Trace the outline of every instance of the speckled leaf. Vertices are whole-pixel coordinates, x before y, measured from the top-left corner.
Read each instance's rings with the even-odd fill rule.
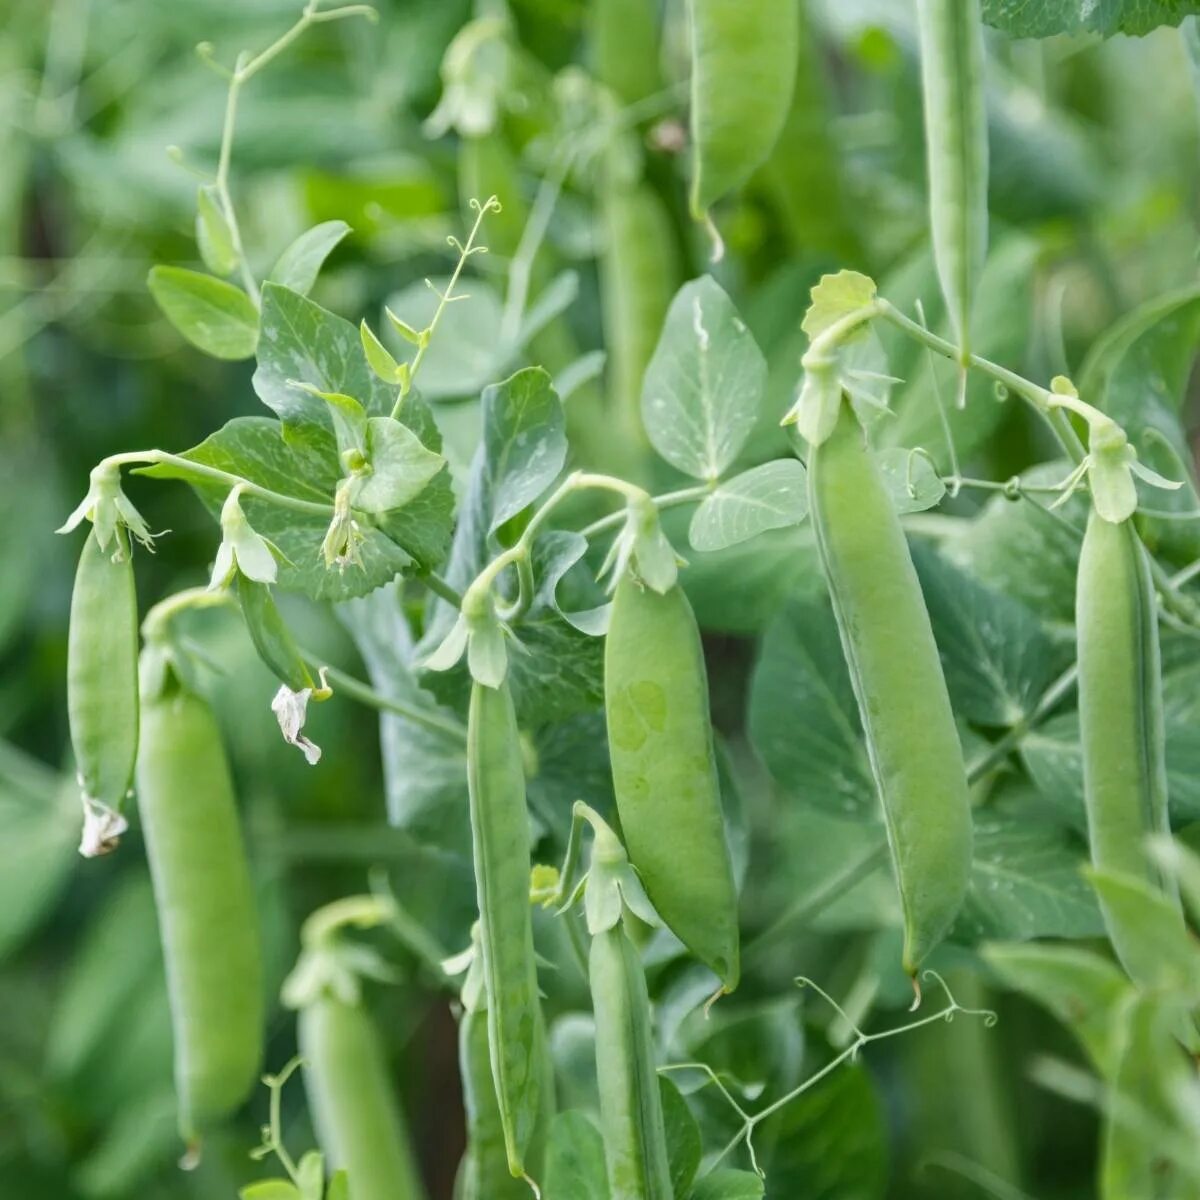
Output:
[[[719,485],[696,509],[689,530],[689,540],[693,549],[702,552],[715,552],[747,541],[768,530],[783,528],[801,523],[808,514],[808,504],[805,467],[797,459],[781,459],[751,469]]]
[[[1015,38],[1035,37],[1043,38],[1061,34],[1095,33],[1105,37],[1120,33],[1142,36],[1163,25],[1177,26],[1184,17],[1200,12],[1200,4],[1193,0],[982,0],[983,20]]]

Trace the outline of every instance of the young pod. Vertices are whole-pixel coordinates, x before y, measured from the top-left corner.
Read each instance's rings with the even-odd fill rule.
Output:
[[[719,976],[726,991],[732,991],[740,978],[737,897],[724,827],[712,735],[706,672],[700,635],[691,606],[678,583],[661,594],[626,571],[616,588],[605,652],[605,703],[614,792],[626,848],[660,917],[684,944]]]
[[[101,548],[94,530],[90,530],[79,561],[72,595],[68,649],[68,714],[77,771],[85,799],[118,810],[130,789],[134,774],[139,734],[137,601],[128,535],[123,528],[116,528],[110,547]]]
[[[257,918],[230,775],[216,722],[207,702],[182,686],[169,670],[159,685],[142,697],[142,735],[137,767],[138,802],[154,887],[170,1000],[180,1127],[185,1140],[195,1145],[202,1129],[238,1107],[257,1083],[262,1050],[263,983]]]
[[[859,710],[882,807],[904,915],[904,967],[914,977],[921,962],[946,933],[963,903],[972,860],[972,821],[963,755],[929,618],[901,524],[850,404],[844,401],[832,436],[811,451],[808,463],[809,498],[815,536]]]
[[[298,1046],[305,1063],[305,1085],[318,1138],[331,1169],[347,1171],[350,1200],[419,1200],[425,1195],[409,1142],[407,1129],[388,1074],[385,1050],[369,1013],[361,1004],[348,1002],[325,990],[300,1008],[298,1019]]]
[[[969,352],[970,320],[976,290],[986,257],[988,236],[988,142],[983,71],[984,50],[979,0],[918,0],[918,11],[924,104],[931,233],[935,263],[953,331],[963,357]]]
[[[1078,567],[1076,605],[1079,707],[1085,795],[1092,862],[1099,868],[1138,877],[1169,893],[1173,890],[1145,852],[1148,837],[1169,832],[1161,669],[1156,606],[1147,555],[1131,519],[1113,523],[1091,511]],[[1102,909],[1112,944],[1125,966],[1138,962],[1138,929],[1126,929],[1102,901]]]
[[[468,716],[468,779],[474,863],[480,919],[480,948],[483,960],[490,1055],[510,1171],[516,1177],[526,1173],[526,1154],[538,1123],[542,1084],[543,1032],[532,933],[530,894],[531,855],[523,760],[515,712],[507,683],[494,688],[473,683]]]
[[[589,975],[595,1021],[595,1049],[601,1120],[611,1200],[672,1200],[673,1195],[659,1083],[654,1064],[649,1003],[643,968],[636,948],[619,922],[592,935],[589,959]]]

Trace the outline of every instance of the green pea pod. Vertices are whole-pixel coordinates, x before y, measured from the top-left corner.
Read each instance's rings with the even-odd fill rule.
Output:
[[[1137,876],[1171,896],[1175,890],[1146,854],[1147,837],[1169,832],[1161,667],[1156,604],[1147,555],[1131,519],[1113,524],[1091,511],[1078,567],[1076,606],[1079,704],[1084,784],[1092,862],[1100,869]],[[1118,916],[1100,902],[1112,944],[1125,965],[1138,962],[1138,929],[1123,928]]]
[[[467,1125],[467,1148],[456,1179],[454,1200],[529,1200],[530,1192],[525,1181],[513,1177],[509,1171],[503,1130],[491,1068],[486,1009],[463,1011],[459,1028],[459,1058]]]
[[[972,822],[963,755],[927,610],[898,516],[849,402],[843,402],[832,436],[810,452],[808,463],[809,497],[817,545],[865,733],[872,768],[880,797],[905,920],[904,967],[914,977],[923,959],[944,936],[963,902],[972,860]]]
[[[620,922],[592,936],[589,960],[589,975],[595,1021],[595,1052],[601,1116],[611,1200],[674,1200],[659,1084],[653,1056],[649,1002],[643,968],[636,948]]]
[[[298,1020],[299,1050],[305,1061],[306,1089],[319,1141],[332,1170],[345,1169],[350,1182],[350,1200],[420,1200],[426,1195],[412,1154],[407,1129],[388,1074],[387,1056],[371,1017],[361,1004],[349,1003],[325,991],[300,1009]]]
[[[606,645],[605,690],[610,759],[618,812],[628,852],[658,913],[680,940],[719,976],[726,991],[735,989],[740,975],[736,890],[723,824],[702,644],[692,608],[678,584],[660,594],[626,573],[616,588]]]
[[[487,999],[488,1033],[493,1078],[498,1100],[510,1173],[515,1176],[526,1174],[526,1155],[539,1120],[544,1042],[532,933],[530,899],[530,837],[521,742],[511,695],[506,683],[497,688],[473,683],[468,714],[468,779],[474,862],[480,920],[480,942]]]
[[[239,574],[237,588],[242,614],[252,641],[260,658],[280,680],[295,692],[313,688],[314,682],[294,640],[275,604],[268,585]]]
[[[918,0],[918,15],[921,51],[931,231],[935,263],[954,333],[964,359],[969,351],[970,321],[974,298],[986,256],[988,236],[988,141],[983,70],[984,50],[979,0]]]
[[[72,598],[68,650],[68,707],[71,737],[80,784],[86,798],[118,810],[128,793],[134,775],[139,736],[138,657],[138,623],[135,584],[127,532],[118,527],[111,551],[100,548],[94,529],[89,532],[78,565]]]
[[[196,1146],[202,1129],[237,1108],[257,1082],[262,1050],[263,986],[258,924],[230,775],[216,722],[206,701],[184,688],[169,671],[161,688],[143,695],[141,744],[137,769],[139,807],[153,881],[170,998],[180,1128],[185,1140]]]
[[[785,123],[792,93],[799,48],[797,0],[691,0],[692,31],[691,127],[694,153],[691,205],[693,216],[703,220],[712,204],[745,182],[769,154]]]
[[[641,0],[593,0],[590,9],[590,40],[594,74],[597,80],[612,90],[622,105],[632,105],[660,91],[662,87],[656,7]]]

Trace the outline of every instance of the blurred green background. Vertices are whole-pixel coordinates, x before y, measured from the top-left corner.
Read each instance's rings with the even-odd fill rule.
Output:
[[[149,300],[144,277],[154,262],[194,265],[195,177],[175,159],[211,169],[220,133],[225,86],[193,49],[207,40],[221,62],[269,42],[297,16],[296,0],[6,0],[0,13],[0,850],[0,1196],[24,1199],[229,1197],[262,1171],[247,1159],[264,1115],[266,1091],[214,1143],[197,1173],[177,1172],[168,1023],[149,885],[136,834],[112,858],[84,863],[75,856],[79,817],[67,756],[64,667],[75,540],[53,537],[101,456],[123,449],[191,447],[231,416],[259,411],[247,364],[218,364],[185,345]],[[461,230],[466,197],[498,188],[454,131],[434,139],[422,125],[442,96],[438,71],[449,39],[478,11],[509,11],[514,25],[489,138],[512,158],[517,194],[528,203],[546,160],[544,140],[557,125],[555,75],[597,63],[585,0],[379,0],[380,23],[345,22],[315,30],[245,89],[234,152],[233,187],[250,256],[261,269],[309,224],[340,217],[354,228],[318,282],[315,299],[347,317],[376,319],[383,299],[453,265],[444,237]],[[1077,367],[1094,337],[1142,300],[1196,281],[1199,124],[1189,66],[1176,30],[1136,40],[989,41],[993,248],[985,315],[1003,362],[1039,379]],[[911,7],[896,0],[829,0],[809,5],[808,59],[783,150],[718,217],[730,251],[719,273],[767,352],[780,412],[796,381],[805,293],[823,270],[850,265],[874,275],[890,296],[935,295],[926,246],[923,151]],[[959,1025],[871,1053],[870,1077],[847,1071],[790,1128],[816,1197],[949,1197],[956,1177],[920,1161],[940,1145],[951,1155],[1021,1156],[1035,1196],[1089,1196],[1096,1133],[1090,1114],[1038,1091],[1023,1076],[1029,1047],[1071,1055],[1065,1036],[1032,1008],[1007,999],[996,1035]],[[197,622],[195,636],[219,667],[213,690],[237,776],[267,935],[273,994],[296,956],[298,924],[315,905],[366,886],[368,867],[384,862],[403,901],[445,937],[458,928],[471,885],[460,869],[385,828],[376,718],[346,703],[320,706],[309,726],[337,764],[312,771],[280,740],[267,704],[275,687],[235,623],[217,615]],[[462,1142],[454,1023],[448,1005],[409,960],[406,983],[374,996],[432,1197],[448,1197]],[[735,602],[696,592],[717,672],[714,708],[737,747],[750,642],[796,580],[763,558],[758,578],[747,568]],[[205,576],[215,543],[211,521],[186,488],[129,479],[128,491],[155,529],[172,531],[136,562],[142,607]],[[612,263],[593,177],[571,178],[550,227],[547,256],[580,272],[581,295],[563,328],[581,351],[604,346],[603,291]],[[685,100],[671,97],[637,139],[647,182],[669,217],[666,292],[707,268],[707,242],[685,217],[686,165],[675,144]],[[1012,404],[997,412],[993,436],[969,448],[976,473],[1001,478],[1038,457],[1037,434]],[[316,610],[287,608],[308,643],[362,673],[348,639]],[[661,66],[667,83],[684,77],[681,0],[667,0]],[[820,1182],[819,1162],[853,1157],[857,1130],[872,1166],[857,1182]],[[266,1066],[277,1069],[295,1052],[291,1015],[275,1006]],[[784,868],[750,908],[760,927],[791,884]],[[466,462],[473,408],[446,413],[447,431]],[[805,1121],[819,1123],[841,1104],[849,1115],[817,1144],[804,1142]],[[288,1136],[309,1143],[301,1092],[288,1093]],[[854,978],[835,935],[808,956]],[[980,1070],[1006,1082],[976,1105],[961,1101]],[[489,270],[502,270],[513,231],[498,223]],[[585,433],[580,458],[605,457],[604,439]],[[787,837],[766,821],[761,838]]]

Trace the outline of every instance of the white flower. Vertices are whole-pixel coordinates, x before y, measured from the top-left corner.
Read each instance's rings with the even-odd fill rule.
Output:
[[[93,523],[98,543],[102,549],[107,548],[119,526],[126,528],[135,539],[148,549],[153,550],[153,539],[144,519],[125,495],[121,487],[120,468],[104,460],[92,470],[87,495],[56,532],[64,534],[72,531],[80,525],[85,518]],[[123,553],[118,541],[117,554]]]
[[[105,855],[116,849],[121,836],[128,830],[128,821],[119,813],[104,804],[85,795],[83,799],[84,821],[78,853],[87,859]]]
[[[316,765],[321,758],[322,749],[301,733],[306,719],[308,702],[314,691],[310,686],[295,692],[286,685],[281,685],[270,705],[277,719],[285,742],[301,749],[309,765]]]
[[[270,584],[276,582],[278,571],[275,555],[271,543],[251,527],[240,505],[242,486],[238,485],[231,490],[223,506],[220,520],[223,539],[217,552],[209,588],[213,591],[225,586],[236,571],[259,583]]]

